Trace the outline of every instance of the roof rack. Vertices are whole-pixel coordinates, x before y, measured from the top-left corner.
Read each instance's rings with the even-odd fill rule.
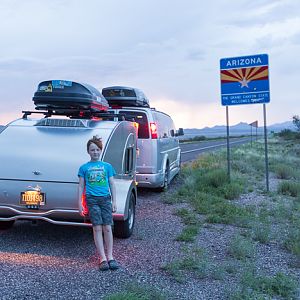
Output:
[[[26,120],[28,116],[32,114],[42,114],[47,118],[53,116],[65,116],[70,118],[85,119],[99,118],[104,119],[110,119],[114,117],[117,117],[121,119],[119,120],[125,120],[125,116],[123,114],[119,114],[108,112],[103,112],[95,111],[88,109],[82,109],[80,110],[76,109],[60,108],[56,108],[54,109],[50,109],[42,111],[43,110],[31,111],[22,111],[23,115],[22,118]]]

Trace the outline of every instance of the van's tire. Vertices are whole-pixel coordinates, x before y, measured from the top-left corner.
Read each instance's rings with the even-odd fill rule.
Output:
[[[163,186],[158,188],[157,191],[162,192],[166,192],[168,189],[169,185],[169,181],[170,173],[169,164],[167,163],[165,170],[163,185]]]
[[[119,238],[127,238],[131,236],[132,234],[135,222],[135,202],[136,204],[134,192],[133,194],[133,191],[130,196],[129,202],[128,213],[128,217],[126,220],[122,221],[114,221],[114,236],[118,237]]]
[[[11,228],[14,224],[15,221],[13,220],[9,221],[0,221],[0,230],[5,230]]]

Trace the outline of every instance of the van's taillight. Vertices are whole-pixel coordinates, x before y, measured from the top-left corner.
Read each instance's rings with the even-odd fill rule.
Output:
[[[157,139],[158,138],[157,127],[156,123],[150,123],[151,138],[153,139]]]
[[[136,130],[136,134],[138,135],[139,123],[135,122],[133,122],[134,126]]]

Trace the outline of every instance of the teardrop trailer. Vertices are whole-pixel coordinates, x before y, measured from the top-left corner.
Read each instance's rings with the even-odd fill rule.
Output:
[[[33,99],[36,107],[36,111],[25,111],[23,117],[8,124],[0,134],[0,229],[10,228],[16,220],[41,220],[60,225],[91,226],[88,218],[84,218],[78,213],[77,193],[78,179],[77,174],[79,166],[87,161],[86,143],[92,136],[97,135],[103,139],[103,150],[101,154],[101,160],[111,163],[117,174],[115,178],[116,186],[117,212],[113,214],[114,222],[114,233],[116,237],[127,238],[132,234],[135,220],[135,209],[137,198],[135,166],[136,162],[136,128],[134,123],[129,121],[111,121],[115,115],[108,113],[108,103],[98,90],[86,84],[81,84],[71,81],[53,80],[40,83]],[[43,118],[31,118],[35,114],[42,114]]]

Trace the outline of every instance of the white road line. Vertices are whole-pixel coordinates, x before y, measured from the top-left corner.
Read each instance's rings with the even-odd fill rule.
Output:
[[[228,144],[226,143],[221,143],[223,144],[218,144],[210,146],[199,148],[191,150],[186,151],[182,151],[181,154],[184,154],[198,151],[207,149],[214,148],[220,146],[224,146]],[[241,141],[230,142],[230,145],[236,143],[242,142],[244,140],[239,140]]]

